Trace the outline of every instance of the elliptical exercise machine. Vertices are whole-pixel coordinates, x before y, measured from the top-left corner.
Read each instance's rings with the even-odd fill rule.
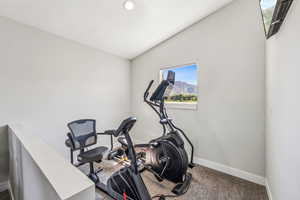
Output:
[[[148,98],[150,89],[154,83],[153,79],[149,84],[144,94],[144,100],[155,112],[158,116],[163,129],[163,133],[161,137],[152,140],[147,144],[141,144],[135,145],[136,150],[138,153],[138,148],[148,148],[147,152],[139,153],[138,158],[144,158],[144,167],[153,174],[160,181],[166,179],[176,184],[178,184],[171,191],[178,196],[183,195],[188,189],[191,183],[192,175],[187,171],[188,167],[193,168],[194,166],[193,160],[194,146],[183,130],[177,127],[167,113],[165,105],[165,99],[166,93],[170,91],[175,83],[175,72],[171,71],[168,71],[168,75],[166,80],[163,80],[153,93],[149,100]],[[181,136],[183,136],[189,144],[191,148],[191,154],[190,161],[185,148],[184,141]]]

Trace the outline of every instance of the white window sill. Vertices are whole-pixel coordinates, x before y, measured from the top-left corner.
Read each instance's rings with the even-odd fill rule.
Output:
[[[190,103],[174,102],[166,102],[165,105],[167,109],[176,109],[191,110],[197,110],[198,107],[198,103]]]

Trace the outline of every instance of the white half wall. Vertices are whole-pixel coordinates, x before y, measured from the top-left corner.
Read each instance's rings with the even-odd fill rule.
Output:
[[[198,110],[169,110],[170,116],[174,119],[178,126],[185,130],[193,142],[196,149],[195,156],[200,160],[206,160],[202,163],[215,163],[214,166],[228,166],[228,170],[234,169],[235,172],[245,171],[245,177],[251,174],[264,178],[265,142],[264,130],[265,116],[265,39],[260,10],[258,1],[236,0],[231,4],[206,18],[172,38],[133,60],[132,65],[132,99],[131,104],[133,113],[138,119],[134,132],[135,140],[146,141],[158,136],[162,133],[157,117],[154,113],[143,101],[143,93],[151,79],[156,80],[156,87],[158,81],[160,68],[195,62],[199,67],[199,99]]]
[[[7,130],[8,132],[7,126],[0,126],[0,192],[6,189],[7,189],[8,171],[9,167],[8,166],[9,161],[8,142],[8,135]]]
[[[300,1],[293,1],[291,8],[278,34],[277,34],[267,41],[267,89],[267,109],[266,154],[266,175],[269,191],[274,200],[299,200],[300,198],[300,134],[299,118],[300,110],[300,94],[299,90],[300,80],[300,62],[299,58],[300,52],[300,42],[299,38],[300,32]]]
[[[43,142],[38,138],[34,137],[29,133],[25,132],[21,126],[17,125],[9,125],[8,135],[9,133],[9,153],[10,157],[9,162],[10,169],[9,170],[9,183],[13,200],[77,200],[81,199],[88,200],[95,200],[95,185],[89,178],[68,162],[48,145]]]
[[[71,121],[83,118],[93,118],[97,120],[97,127],[99,131],[106,129],[110,129],[119,125],[120,121],[130,114],[130,103],[129,99],[130,87],[130,64],[128,60],[122,59],[76,43],[71,41],[66,40],[24,25],[19,24],[5,18],[0,18],[0,106],[0,124],[18,123],[22,123],[27,131],[41,138],[47,143],[55,147],[55,149],[68,156],[68,152],[64,144],[66,138],[67,128],[66,124]],[[103,144],[109,144],[109,138],[102,137]]]

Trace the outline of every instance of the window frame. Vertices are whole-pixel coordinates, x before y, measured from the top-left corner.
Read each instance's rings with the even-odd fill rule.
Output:
[[[268,39],[274,35],[280,30],[281,26],[284,21],[287,14],[293,2],[293,0],[276,0],[276,3],[273,14],[270,27],[269,28],[268,33],[266,29],[263,13],[263,10],[261,6],[261,2],[264,0],[258,0],[261,12],[263,23],[264,28],[266,37]]]
[[[196,74],[197,76],[197,86],[196,84],[197,90],[197,102],[195,103],[177,102],[179,103],[173,102],[165,102],[165,104],[166,108],[170,109],[179,110],[198,110],[199,94],[199,65],[195,62],[190,62],[192,63],[183,64],[167,67],[160,67],[159,72],[159,82],[161,82],[163,78],[163,71],[167,70],[171,70],[175,68],[186,67],[186,66],[195,65],[197,66]],[[176,74],[175,76],[175,82],[176,80]]]

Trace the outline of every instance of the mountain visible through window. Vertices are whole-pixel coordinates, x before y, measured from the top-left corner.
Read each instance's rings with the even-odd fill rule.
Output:
[[[186,65],[170,68],[160,70],[161,78],[166,79],[167,77],[168,71],[170,70],[175,72],[175,83],[169,95],[167,96],[165,101],[168,103],[181,104],[191,104],[189,105],[195,104],[196,106],[198,99],[198,86],[197,82],[198,74],[198,68],[196,64],[190,64]]]

